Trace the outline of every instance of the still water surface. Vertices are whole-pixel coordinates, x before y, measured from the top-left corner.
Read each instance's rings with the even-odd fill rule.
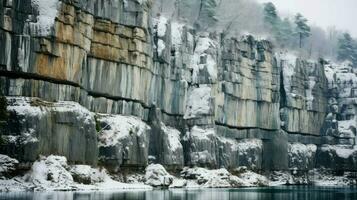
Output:
[[[306,200],[357,200],[357,188],[346,187],[342,188],[329,188],[306,186],[291,186],[289,187],[277,187],[257,188],[235,189],[213,189],[191,190],[180,190],[182,189],[168,190],[140,191],[105,192],[39,192],[4,193],[0,193],[0,200],[10,200],[14,199],[19,200]]]

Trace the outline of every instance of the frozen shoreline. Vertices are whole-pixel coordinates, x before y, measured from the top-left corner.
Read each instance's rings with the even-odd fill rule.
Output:
[[[327,170],[319,169],[310,170],[308,174],[296,175],[285,172],[272,172],[265,176],[248,170],[243,167],[231,173],[225,169],[215,169],[211,170],[197,167],[191,168],[186,167],[180,172],[180,177],[171,175],[161,164],[150,164],[143,173],[131,173],[125,178],[131,183],[122,183],[119,177],[121,174],[110,175],[104,168],[96,168],[86,165],[68,165],[65,157],[51,155],[47,157],[42,157],[34,163],[30,171],[21,176],[20,175],[10,178],[5,178],[7,174],[11,174],[15,169],[14,165],[18,163],[15,159],[7,158],[8,162],[1,166],[7,166],[2,168],[0,182],[0,192],[22,192],[41,191],[45,192],[52,191],[81,191],[86,192],[99,191],[103,192],[108,191],[126,191],[163,189],[190,189],[227,188],[268,187],[287,185],[303,185],[335,187],[340,187],[356,185],[357,181],[355,178],[351,178],[351,173],[345,173],[344,176],[334,176]]]

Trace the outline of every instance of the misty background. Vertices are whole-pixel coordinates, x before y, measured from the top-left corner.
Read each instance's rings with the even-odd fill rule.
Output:
[[[341,61],[349,60],[357,66],[357,40],[353,37],[357,35],[357,26],[353,26],[354,19],[357,19],[357,13],[354,11],[357,7],[357,0],[249,0],[156,0],[154,4],[154,15],[164,15],[174,20],[189,24],[201,31],[206,31],[222,33],[225,37],[236,36],[251,34],[255,37],[272,41],[276,48],[282,50],[288,49],[294,51],[307,58],[315,59],[320,58],[329,59],[335,61]],[[268,1],[272,3],[267,6]]]

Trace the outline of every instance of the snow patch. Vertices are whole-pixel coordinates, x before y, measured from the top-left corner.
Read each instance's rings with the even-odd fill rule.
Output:
[[[82,120],[83,118],[85,123],[91,123],[94,118],[94,114],[87,109],[76,102],[68,101],[60,101],[55,103],[51,102],[47,102],[36,98],[26,97],[7,97],[7,101],[9,105],[7,108],[8,111],[14,111],[17,115],[24,116],[29,117],[27,116],[33,117],[35,116],[40,118],[46,114],[46,112],[51,110],[59,112],[71,112],[76,113],[77,118]]]
[[[153,20],[153,24],[157,33],[157,36],[160,37],[164,37],[166,34],[168,22],[168,19],[166,17],[162,16],[161,16],[157,18],[154,18]]]
[[[262,186],[268,186],[269,184],[269,180],[264,176],[251,171],[248,171],[243,173],[238,176],[243,182],[243,186],[247,187]]]
[[[200,85],[200,87],[194,88],[190,88],[189,92],[188,90],[188,95],[186,109],[184,117],[184,119],[190,119],[198,117],[200,115],[206,115],[210,113],[211,107],[211,87],[208,85]]]
[[[353,129],[356,129],[356,119],[354,118],[350,120],[338,121],[338,127],[339,137],[350,138],[354,138],[356,137],[353,131]]]
[[[161,127],[162,129],[165,133],[167,135],[169,144],[168,145],[171,150],[174,151],[178,150],[183,148],[181,143],[180,140],[180,132],[178,130],[171,127],[167,126],[163,123],[161,121]]]
[[[54,25],[55,19],[57,15],[58,9],[60,4],[59,0],[31,0],[31,3],[33,7],[37,8],[39,14],[37,17],[37,22],[32,24],[37,30],[38,33],[42,36],[48,36],[51,31],[51,29]]]
[[[290,145],[289,152],[290,154],[299,155],[303,154],[304,155],[308,157],[312,157],[316,152],[317,150],[317,146],[313,144],[309,144],[307,145],[300,143],[291,143],[293,144],[288,144]]]
[[[199,36],[196,40],[196,46],[194,51],[194,55],[193,55],[191,67],[193,70],[192,78],[193,82],[198,83],[199,81],[199,77],[200,71],[206,69],[209,75],[209,78],[213,81],[217,79],[217,69],[216,56],[214,52],[215,50],[218,46],[217,42],[211,39],[207,36]]]
[[[190,132],[185,136],[187,137],[193,137],[197,139],[198,140],[211,140],[212,136],[215,136],[215,132],[214,128],[207,129],[203,129],[197,126],[193,126],[195,127],[192,127]]]
[[[164,50],[166,47],[165,43],[162,39],[158,39],[157,51],[159,56],[162,56],[162,54]]]
[[[19,162],[17,160],[10,157],[9,156],[0,154],[0,175],[5,175],[9,173],[10,173],[16,169],[16,166]]]
[[[67,160],[65,157],[50,155],[52,156],[46,157],[41,157],[39,161],[34,162],[34,163],[29,174],[26,175],[25,180],[32,183],[36,186],[36,190],[49,190],[53,189],[70,190],[74,182],[72,176],[66,169],[67,167],[68,169]]]
[[[311,76],[309,77],[309,81],[308,88],[306,90],[306,96],[307,104],[308,108],[312,109],[312,108],[314,97],[312,92],[314,87],[315,87],[316,83],[316,77]]]
[[[186,183],[186,188],[221,188],[238,187],[243,185],[243,183],[238,177],[234,176],[227,171],[227,170],[222,168],[222,169],[211,170],[203,168],[196,167],[194,168],[187,168],[187,167],[183,169],[181,173],[181,177],[182,177],[189,180],[191,180]]]
[[[173,181],[174,177],[168,173],[164,167],[162,165],[158,164],[152,164],[148,166],[147,165],[145,176],[146,181],[145,183],[152,186],[156,187],[165,186],[169,186]]]
[[[293,95],[292,92],[291,84],[292,80],[292,76],[293,76],[295,72],[295,68],[297,60],[297,56],[294,56],[296,55],[285,52],[281,52],[277,54],[276,55],[277,59],[280,64],[280,65],[282,68],[283,76],[284,76],[283,80],[284,84],[284,88],[287,94]]]
[[[8,107],[7,105],[7,110],[10,111],[14,112],[17,114],[15,115],[24,116],[37,116],[41,118],[44,114],[47,111],[42,108],[43,107],[37,106],[32,106],[31,103],[31,98],[21,97],[7,97]]]
[[[76,165],[72,166],[67,164],[67,160],[65,157],[52,155],[47,157],[42,157],[38,160],[34,162],[30,171],[22,177],[17,177],[7,180],[0,180],[0,191],[36,191],[40,190],[53,191],[68,191],[77,190],[81,191],[100,190],[112,190],[135,189],[143,189],[147,190],[153,188],[142,183],[130,184],[122,183],[114,180],[109,176],[105,169],[97,169],[84,165]],[[86,184],[76,182],[79,177],[84,178],[88,178],[91,180]]]
[[[173,44],[176,48],[182,44],[182,36],[184,24],[181,24],[177,22],[172,22],[171,27],[171,36],[172,46]]]
[[[335,152],[337,156],[344,159],[348,159],[350,156],[356,152],[357,152],[357,149],[353,148],[350,147],[352,146],[346,145],[324,145],[321,147],[321,151],[328,152],[332,153]]]
[[[99,147],[106,147],[113,146],[117,145],[120,140],[126,137],[128,137],[132,134],[137,134],[135,135],[140,136],[150,129],[150,127],[145,123],[138,118],[136,117],[131,116],[111,115],[98,115],[101,116],[98,120],[99,122],[103,123],[107,124],[106,125],[101,131],[98,138],[99,142]]]

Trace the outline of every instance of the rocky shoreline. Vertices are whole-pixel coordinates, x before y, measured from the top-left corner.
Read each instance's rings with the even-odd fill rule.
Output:
[[[185,167],[179,174],[179,176],[171,175],[161,164],[152,164],[140,173],[136,172],[110,174],[105,168],[96,168],[86,165],[68,165],[65,157],[57,156],[42,157],[32,165],[31,170],[27,171],[24,175],[18,175],[12,178],[8,178],[10,174],[14,174],[18,161],[7,156],[1,155],[3,161],[1,171],[0,192],[43,191],[110,191],[166,189],[173,189],[177,188],[186,189],[223,188],[264,187],[270,186],[293,185],[309,185],[334,187],[353,186],[357,185],[357,180],[350,172],[340,176],[336,176],[323,169],[315,169],[310,171],[306,174],[295,174],[279,171],[271,172],[265,176],[248,170],[244,167],[237,169],[232,173],[223,168],[212,170],[197,167],[191,168]]]

